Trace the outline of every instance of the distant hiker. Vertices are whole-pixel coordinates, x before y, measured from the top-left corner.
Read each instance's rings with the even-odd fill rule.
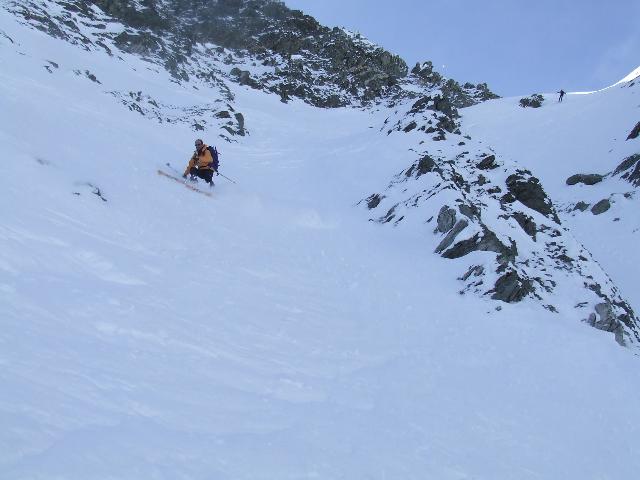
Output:
[[[182,177],[186,179],[188,174],[193,181],[197,177],[202,179],[212,186],[213,184],[212,178],[214,174],[217,174],[217,164],[212,153],[215,149],[204,144],[201,139],[196,139],[195,144],[196,150],[192,156]]]
[[[565,97],[566,92],[563,92],[565,91],[561,89],[558,93],[559,93],[559,97],[558,102],[562,102],[563,100],[564,95]]]

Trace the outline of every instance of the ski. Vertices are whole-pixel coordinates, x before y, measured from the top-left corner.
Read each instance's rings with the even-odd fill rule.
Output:
[[[172,175],[162,170],[157,170],[158,175],[171,179],[183,185],[187,188],[195,192],[199,193],[208,197],[213,197],[212,193],[203,190],[193,185],[181,178],[177,176]]]

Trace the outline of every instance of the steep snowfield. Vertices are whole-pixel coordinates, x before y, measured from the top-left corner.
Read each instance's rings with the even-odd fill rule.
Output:
[[[388,230],[363,221],[354,203],[412,161],[404,136],[381,137],[377,127],[384,118],[361,110],[317,110],[301,103],[281,104],[276,98],[236,86],[236,102],[252,135],[235,144],[221,144],[223,173],[238,181],[237,186],[219,178],[211,200],[155,174],[167,161],[183,169],[196,136],[186,125],[157,123],[128,110],[105,91],[142,91],[175,106],[192,106],[211,101],[214,91],[178,86],[163,72],[154,73],[139,59],[86,52],[18,25],[2,10],[0,20],[0,138],[0,479],[265,479],[298,478],[483,479],[633,479],[640,470],[640,374],[637,356],[615,344],[611,335],[553,315],[531,302],[494,309],[497,303],[458,295],[450,264],[422,247],[420,230]],[[478,121],[490,134],[492,111]],[[101,85],[73,71],[91,71]],[[200,135],[217,143],[215,130]]]
[[[489,102],[463,110],[464,124],[474,137],[481,138],[498,152],[531,169],[541,180],[545,188],[557,204],[563,220],[581,242],[590,250],[613,279],[634,308],[640,305],[640,291],[633,266],[640,265],[640,253],[636,247],[640,234],[640,219],[637,189],[619,177],[609,178],[597,185],[566,185],[566,179],[575,174],[606,174],[612,172],[625,158],[640,152],[640,139],[626,140],[629,134],[640,118],[640,81],[633,82],[637,69],[622,82],[601,91],[588,94],[568,94],[562,103],[558,103],[556,94],[545,94],[545,101],[540,109],[520,108],[517,98],[507,98]],[[572,210],[573,204],[582,201],[592,206],[602,199],[610,199],[613,207],[603,214],[595,216],[588,210],[584,213]]]

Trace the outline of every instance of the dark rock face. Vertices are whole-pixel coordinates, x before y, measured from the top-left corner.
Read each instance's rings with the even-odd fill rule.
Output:
[[[628,157],[617,167],[613,173],[613,175],[620,175],[624,179],[631,183],[635,186],[640,186],[640,154],[635,154],[629,157]]]
[[[378,194],[373,194],[366,199],[368,209],[373,209],[377,207],[380,203],[384,197]]]
[[[490,155],[486,157],[476,166],[480,169],[483,170],[489,170],[497,168],[498,166],[495,162],[496,160],[495,155]]]
[[[506,303],[516,303],[520,301],[533,291],[533,286],[530,280],[521,278],[518,272],[512,270],[503,275],[497,280],[494,288],[493,299],[502,301]]]
[[[406,133],[413,130],[417,127],[417,123],[414,121],[413,121],[403,129]]]
[[[636,164],[636,162],[640,161],[640,154],[635,154],[628,157],[623,160],[613,172],[614,175],[619,175],[630,169]]]
[[[629,140],[637,138],[640,134],[640,122],[638,122],[635,126],[630,133],[627,138],[627,140]]]
[[[419,161],[415,169],[416,173],[416,177],[426,174],[436,169],[436,164],[434,160],[429,156],[425,154]]]
[[[552,203],[544,191],[538,179],[534,177],[527,171],[518,171],[518,173],[511,175],[507,178],[506,183],[509,192],[514,198],[530,208],[553,220],[559,224],[560,222]]]
[[[578,183],[582,183],[589,186],[594,185],[602,181],[604,177],[603,175],[595,174],[575,174],[570,177],[566,180],[566,184],[570,186],[576,185]]]
[[[421,64],[417,63],[411,71],[411,73],[419,77],[426,82],[434,84],[439,82],[442,80],[442,76],[434,70],[432,62],[428,61]]]
[[[473,205],[463,204],[459,204],[458,207],[460,213],[470,219],[473,219],[479,215],[479,212],[477,208]]]
[[[514,212],[513,216],[524,231],[535,241],[536,239],[537,228],[536,224],[531,217],[528,216],[523,213],[519,212]]]
[[[70,0],[65,2],[64,9],[84,10],[89,15],[91,3],[123,23],[130,30],[121,33],[116,41],[119,47],[131,53],[162,58],[167,69],[178,79],[183,78],[198,45],[214,44],[219,46],[218,53],[224,53],[225,48],[235,52],[227,57],[229,63],[234,63],[234,57],[250,57],[254,62],[274,68],[271,72],[262,73],[255,79],[242,72],[234,77],[243,84],[279,94],[284,102],[291,96],[297,96],[314,105],[324,107],[343,106],[356,101],[365,103],[382,97],[408,75],[407,65],[401,58],[391,53],[339,28],[328,28],[321,25],[312,17],[288,8],[283,2],[276,0],[219,0],[215,1],[195,0],[92,0],[88,1]],[[64,31],[51,32],[63,38]],[[311,72],[320,72],[319,77]]]
[[[573,211],[574,211],[578,210],[582,212],[586,211],[589,207],[590,205],[585,202],[581,201],[580,201],[574,206]]]
[[[611,208],[611,204],[609,200],[607,199],[603,199],[598,202],[593,206],[591,210],[594,215],[599,215],[607,211]]]
[[[237,67],[230,78],[243,85],[275,94],[286,104],[294,96],[321,108],[334,108],[351,105],[363,106],[384,101],[393,102],[408,98],[414,99],[433,89],[433,103],[428,107],[442,114],[438,120],[438,140],[445,140],[444,132],[457,133],[457,109],[498,97],[484,84],[460,84],[435,72],[431,63],[427,61],[413,69],[410,75],[406,64],[401,58],[370,42],[361,36],[341,29],[325,27],[301,11],[288,8],[282,0],[54,0],[61,7],[59,12],[48,12],[29,2],[10,2],[14,11],[33,27],[71,43],[81,44],[88,50],[104,50],[110,55],[114,55],[112,46],[163,66],[178,82],[189,81],[192,75],[220,86],[228,76],[227,69],[204,70],[212,59]],[[105,20],[102,12],[126,26],[122,32],[105,31],[90,38],[78,25],[84,21]],[[249,64],[262,66],[259,71],[250,69]]]

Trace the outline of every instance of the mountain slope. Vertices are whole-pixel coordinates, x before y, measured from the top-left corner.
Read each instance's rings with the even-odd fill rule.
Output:
[[[177,82],[172,73],[124,50],[86,49],[31,28],[7,10],[0,10],[0,148],[0,325],[0,478],[13,479],[395,478],[633,478],[639,469],[637,392],[640,382],[636,356],[615,344],[611,335],[582,325],[571,316],[551,313],[531,298],[515,305],[475,295],[459,296],[458,264],[433,254],[432,227],[387,229],[366,220],[356,203],[423,156],[415,145],[436,135],[458,140],[453,112],[429,110],[442,100],[424,104],[436,131],[403,130],[411,120],[383,103],[414,104],[427,90],[419,89],[415,99],[387,99],[373,109],[319,109],[294,98],[288,102],[232,81],[197,78]],[[183,169],[197,135],[222,150],[222,172],[239,182],[236,186],[218,178],[210,200],[156,175],[168,163]],[[401,129],[387,136],[386,119]]]

